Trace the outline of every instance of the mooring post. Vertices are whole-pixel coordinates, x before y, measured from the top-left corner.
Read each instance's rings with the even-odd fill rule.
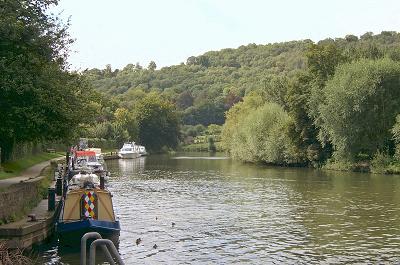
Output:
[[[56,181],[56,194],[59,196],[63,195],[62,194],[62,180],[59,176]]]
[[[66,151],[66,163],[68,166],[69,162],[69,157],[70,159],[69,154],[69,153],[70,152]]]
[[[100,189],[104,189],[105,185],[105,178],[103,174],[105,173],[103,171],[100,176]]]
[[[54,211],[55,209],[55,205],[56,197],[55,188],[53,188],[49,187],[48,190],[48,211]]]

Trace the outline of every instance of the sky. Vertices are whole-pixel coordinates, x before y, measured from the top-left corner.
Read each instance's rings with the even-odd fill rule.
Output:
[[[207,51],[228,48],[234,48],[251,43],[262,44],[294,40],[310,39],[316,41],[327,38],[343,37],[348,34],[361,35],[370,31],[376,34],[384,30],[393,31],[400,31],[400,0],[245,0],[94,0],[60,0],[58,7],[53,7],[51,11],[66,20],[70,18],[70,36],[76,40],[71,47],[69,62],[73,70],[83,70],[87,68],[104,68],[106,64],[111,64],[113,69],[122,68],[128,64],[137,62],[146,67],[151,60],[155,61],[158,68],[186,62],[187,57],[200,55]]]

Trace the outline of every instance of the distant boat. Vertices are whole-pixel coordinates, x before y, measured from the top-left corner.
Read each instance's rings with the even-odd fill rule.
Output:
[[[104,165],[99,158],[100,158],[96,152],[92,150],[86,150],[84,151],[75,151],[73,154],[73,158],[74,164],[73,168],[76,170],[80,170],[87,167],[91,169],[93,171],[104,171]]]
[[[120,223],[116,218],[114,213],[111,193],[104,187],[104,183],[101,184],[98,175],[91,173],[81,172],[72,177],[68,184],[68,189],[65,197],[61,202],[61,213],[56,225],[56,229],[59,240],[62,245],[79,246],[80,239],[86,232],[97,232],[101,234],[103,238],[108,238],[118,245],[120,230]]]
[[[142,146],[136,145],[135,142],[127,142],[129,143],[124,143],[123,147],[119,150],[118,155],[120,158],[125,159],[131,159],[140,157],[142,155],[141,152],[147,153],[144,147]],[[139,147],[143,147],[142,149]]]

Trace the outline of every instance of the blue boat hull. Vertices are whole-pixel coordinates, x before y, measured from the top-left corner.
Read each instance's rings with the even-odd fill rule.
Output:
[[[89,219],[85,220],[81,220],[72,222],[58,222],[56,229],[57,233],[60,243],[64,245],[68,245],[74,247],[80,247],[80,241],[83,235],[88,232],[97,232],[103,237],[112,240],[117,246],[119,242],[120,228],[119,221],[112,222],[108,221],[104,221]]]

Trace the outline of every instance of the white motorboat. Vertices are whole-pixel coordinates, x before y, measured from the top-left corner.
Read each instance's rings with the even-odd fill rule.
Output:
[[[134,142],[123,143],[125,144],[123,146],[118,153],[118,156],[123,159],[131,159],[136,158],[141,156],[141,155],[139,151],[139,147],[134,143],[136,142]]]

